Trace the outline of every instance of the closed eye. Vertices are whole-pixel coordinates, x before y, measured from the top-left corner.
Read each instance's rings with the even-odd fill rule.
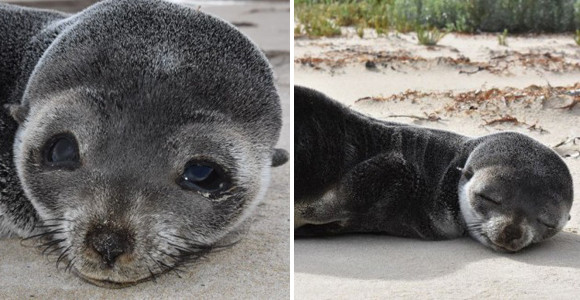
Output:
[[[486,201],[496,205],[500,205],[502,203],[492,198],[482,194],[477,194],[477,196]]]
[[[553,225],[545,222],[539,219],[538,220],[539,224],[540,223],[547,228],[551,230],[556,229],[556,225]]]

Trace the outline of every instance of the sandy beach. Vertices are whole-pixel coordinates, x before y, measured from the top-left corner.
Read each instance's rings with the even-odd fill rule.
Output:
[[[18,239],[0,240],[0,299],[9,299],[39,298],[46,299],[175,299],[184,298],[207,299],[231,298],[248,299],[288,299],[290,295],[289,256],[289,164],[272,169],[272,178],[268,193],[256,211],[254,223],[248,235],[238,244],[228,249],[210,254],[193,264],[182,267],[180,272],[170,272],[159,277],[154,281],[145,282],[135,286],[118,290],[101,288],[85,282],[74,275],[55,268],[55,258],[43,256],[36,248],[24,247]],[[289,150],[290,65],[288,37],[290,33],[288,24],[289,4],[280,2],[241,2],[221,5],[201,4],[201,10],[220,16],[224,19],[240,24],[239,28],[253,39],[266,53],[274,67],[283,110],[283,129],[278,147]]]
[[[571,34],[508,36],[508,46],[499,46],[496,34],[447,34],[437,46],[427,47],[418,44],[414,33],[393,33],[378,37],[370,30],[360,39],[353,29],[343,29],[343,36],[338,38],[297,39],[295,45],[295,83],[319,90],[356,110],[379,119],[453,131],[470,136],[478,136],[504,130],[518,131],[529,135],[552,147],[563,156],[573,176],[576,191],[580,190],[580,139],[580,104],[580,48],[574,42]],[[385,297],[474,299],[489,298],[515,299],[576,298],[580,289],[580,265],[576,256],[580,251],[580,205],[576,196],[571,214],[572,218],[562,232],[550,240],[515,254],[496,253],[468,238],[448,241],[430,242],[384,236],[354,235],[316,239],[300,239],[295,241],[295,299],[344,299],[357,298],[380,299]]]

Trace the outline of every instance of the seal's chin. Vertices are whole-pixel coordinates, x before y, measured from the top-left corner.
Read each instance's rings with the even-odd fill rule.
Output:
[[[512,254],[517,252],[524,248],[525,248],[526,245],[517,246],[513,248],[509,248],[500,244],[495,242],[486,236],[484,234],[483,236],[486,240],[486,246],[490,247],[496,251],[506,253],[512,253]]]
[[[490,238],[488,234],[480,228],[474,229],[468,230],[468,232],[471,237],[487,247],[492,249],[495,251],[505,253],[515,253],[525,248],[531,244],[528,242],[524,242],[512,243],[509,245],[505,245],[499,242],[494,241],[494,239]]]
[[[79,261],[80,268],[75,266],[71,267],[71,272],[85,281],[98,286],[115,289],[132,286],[149,280],[153,280],[159,275],[164,273],[169,269],[161,269],[148,267],[144,267],[149,271],[142,272],[142,267],[138,267],[133,264],[123,264],[123,262],[117,262],[115,265],[111,266],[101,262],[94,262],[91,258],[83,257],[83,259]]]
[[[527,247],[530,244],[520,244],[508,246],[502,244],[494,241],[490,238],[483,232],[472,232],[471,235],[477,240],[486,246],[498,252],[507,253],[513,254]]]
[[[111,280],[107,278],[96,278],[86,275],[75,269],[74,268],[73,273],[82,279],[88,282],[97,286],[114,289],[118,289],[128,287],[153,279],[153,275],[146,277],[134,280],[127,279],[127,281],[117,281]]]

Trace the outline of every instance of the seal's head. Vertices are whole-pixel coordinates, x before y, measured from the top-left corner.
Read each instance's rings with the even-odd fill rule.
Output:
[[[116,0],[102,2],[57,24],[44,33],[56,37],[37,65],[28,83],[22,106],[13,108],[13,114],[21,123],[15,144],[15,160],[22,186],[44,223],[50,246],[80,276],[94,283],[113,287],[135,283],[172,268],[186,259],[202,254],[223,241],[242,226],[265,192],[281,123],[279,100],[268,62],[259,49],[234,27],[212,16],[174,4],[150,0]]]
[[[547,239],[561,230],[569,219],[573,198],[573,187],[571,175],[563,160],[552,150],[527,136],[512,132],[506,132],[491,135],[469,141],[476,146],[471,152],[462,171],[462,175],[459,185],[460,208],[469,233],[475,239],[497,251],[516,252],[531,244]]]

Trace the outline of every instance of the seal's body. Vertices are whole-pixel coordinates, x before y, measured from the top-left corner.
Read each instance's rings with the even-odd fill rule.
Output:
[[[477,138],[470,138],[449,132],[375,120],[351,110],[315,91],[295,86],[295,232],[296,236],[344,233],[371,232],[431,240],[451,239],[468,234],[495,250],[517,251],[533,242],[540,241],[560,231],[568,219],[573,197],[571,176],[565,164],[556,153],[527,136],[512,132],[499,133]]]
[[[196,10],[157,0],[116,0],[100,2],[75,15],[0,5],[0,99],[15,121],[2,117],[1,179],[0,230],[9,230],[25,236],[33,232],[46,238],[49,253],[54,253],[81,277],[97,284],[116,287],[137,282],[168,270],[185,260],[236,240],[247,226],[250,215],[265,193],[271,166],[286,162],[285,151],[274,149],[281,126],[281,111],[270,65],[258,47],[230,24]],[[14,144],[6,142],[15,135]]]
[[[65,14],[53,11],[25,9],[15,6],[0,4],[0,66],[0,105],[20,104],[21,99],[26,86],[26,82],[36,63],[48,45],[41,45],[43,41],[36,37],[46,25],[64,18]],[[13,234],[25,235],[32,230],[32,226],[38,221],[38,216],[31,204],[25,198],[16,173],[13,156],[13,143],[18,124],[16,120],[11,116],[9,110],[0,106],[0,235]]]

